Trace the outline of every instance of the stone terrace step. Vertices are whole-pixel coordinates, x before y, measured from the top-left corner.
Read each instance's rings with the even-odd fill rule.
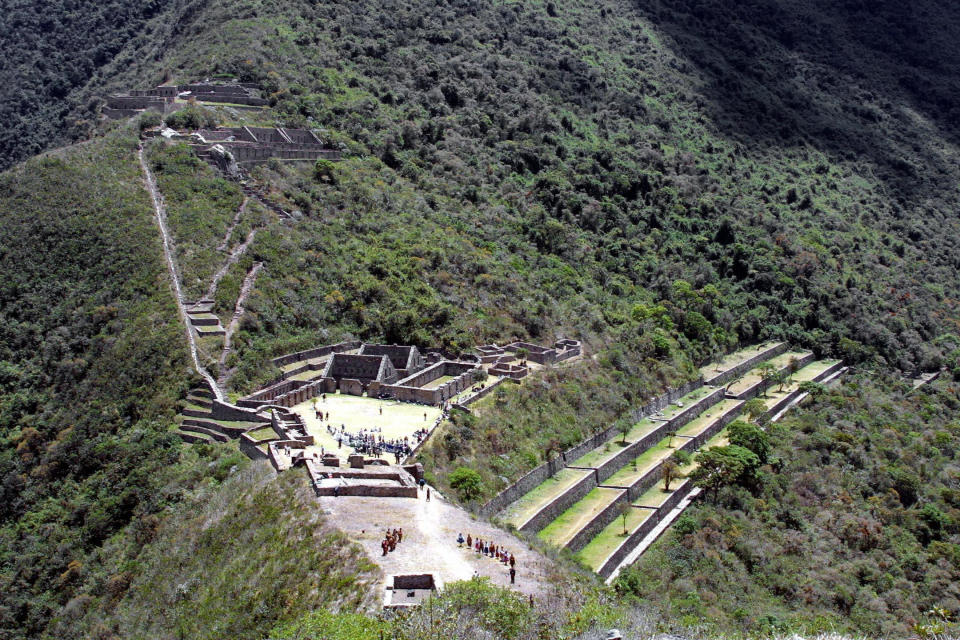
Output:
[[[589,567],[595,572],[599,573],[608,560],[620,547],[631,543],[636,533],[647,523],[656,520],[657,510],[639,507],[633,507],[626,519],[626,526],[627,536],[623,536],[624,528],[623,518],[618,517],[606,527],[576,554],[577,559]]]
[[[765,385],[759,367],[751,370],[745,375],[728,386],[727,391],[728,396],[743,400],[748,400],[760,393]],[[791,359],[795,359],[799,369],[813,360],[813,352],[790,351],[782,354],[767,361],[774,366],[777,372],[783,372],[789,369]],[[772,382],[767,381],[767,387]]]
[[[218,431],[204,427],[182,423],[180,427],[181,431],[203,434],[218,442],[227,442],[231,439],[226,435]]]
[[[201,443],[212,444],[213,440],[208,436],[204,434],[187,432],[179,430],[176,433],[180,436],[183,441],[189,443]]]
[[[188,313],[192,325],[198,327],[217,326],[221,324],[218,316],[208,313]]]
[[[787,349],[787,343],[776,341],[768,341],[768,342],[742,349],[723,357],[719,363],[705,365],[700,368],[700,373],[704,380],[704,384],[708,386],[720,386],[733,379],[745,372],[745,367],[749,369]]]
[[[205,397],[196,395],[192,393],[186,399],[188,403],[200,407],[208,409],[212,409],[212,398]]]
[[[592,528],[600,529],[616,517],[617,503],[627,500],[626,490],[620,489],[598,487],[593,489],[582,499],[570,507],[546,527],[538,533],[538,537],[556,546],[577,551],[589,541]]]
[[[582,482],[594,481],[595,473],[591,470],[584,470],[564,468],[529,492],[508,507],[501,517],[507,522],[513,525],[518,529],[524,530],[541,510],[550,505],[554,500]]]
[[[840,370],[842,366],[842,361],[836,360],[823,360],[809,364],[798,371],[792,376],[790,384],[786,384],[781,388],[778,384],[771,387],[761,398],[764,402],[770,417],[784,408],[795,398],[800,395],[799,386],[805,382],[820,382]]]
[[[643,542],[664,516],[694,489],[693,482],[681,477],[674,481],[669,492],[664,491],[661,483],[657,483],[636,499],[631,505],[639,512],[631,512],[627,519],[628,536],[623,536],[623,527],[621,518],[617,517],[611,522],[577,554],[577,558],[604,578],[608,577],[631,551]],[[721,446],[727,443],[725,429],[709,440],[704,446]],[[682,468],[679,472],[684,476],[688,475],[697,466],[693,463]]]

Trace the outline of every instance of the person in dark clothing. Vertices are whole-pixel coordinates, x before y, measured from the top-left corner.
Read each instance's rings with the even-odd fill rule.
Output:
[[[511,584],[515,584],[516,570],[514,567],[511,567],[509,572],[510,576]]]

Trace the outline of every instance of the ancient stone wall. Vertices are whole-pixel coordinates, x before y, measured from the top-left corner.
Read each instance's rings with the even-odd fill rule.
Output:
[[[616,426],[611,426],[605,430],[589,437],[563,454],[561,458],[562,462],[558,464],[554,461],[540,465],[529,472],[513,484],[506,488],[479,509],[481,515],[488,517],[502,510],[534,488],[567,464],[579,458],[592,449],[605,443],[617,435],[618,431]],[[702,385],[702,378],[689,382],[676,389],[672,389],[631,413],[636,422],[658,411]],[[532,481],[540,477],[537,482]]]
[[[749,388],[736,395],[736,399],[747,400],[752,399],[775,384],[775,380],[769,379],[767,380],[760,380]],[[814,360],[814,356],[811,352],[797,359],[796,366],[798,370]],[[788,365],[777,370],[782,372],[787,370]]]
[[[788,394],[783,398],[777,401],[764,415],[771,420],[774,416],[785,408],[799,396],[803,393],[801,390],[797,389]],[[834,364],[813,378],[810,382],[820,382],[843,367],[842,361]]]
[[[341,393],[343,393],[355,396],[362,396],[364,393],[364,386],[361,380],[344,378],[340,380],[340,384],[339,385]]]
[[[544,365],[555,363],[557,353],[556,349],[549,348],[534,344],[519,341],[510,344],[504,347],[505,350],[512,353],[516,353],[520,349],[526,349],[528,353],[526,359],[533,362]]]
[[[595,473],[589,473],[581,480],[541,509],[518,529],[522,532],[532,534],[541,530],[558,517],[571,506],[580,500],[598,485]]]
[[[628,501],[627,491],[623,491],[615,500],[594,517],[567,543],[566,548],[575,553],[582,549],[598,534],[618,517],[621,504]]]
[[[300,361],[322,357],[334,353],[347,351],[359,348],[361,345],[361,341],[348,341],[335,344],[329,345],[285,355],[275,358],[272,361],[275,366],[280,367]]]
[[[711,386],[724,386],[729,382],[740,377],[760,363],[764,361],[786,352],[789,345],[785,342],[781,342],[759,352],[749,359],[731,369],[709,377],[704,380],[704,384]]]
[[[229,404],[214,399],[212,400],[211,417],[215,420],[258,422],[264,422],[267,420],[257,415],[255,410],[253,410]]]
[[[531,470],[503,490],[479,509],[479,513],[485,517],[489,517],[502,510],[552,476],[565,466],[564,460],[558,456],[550,461],[546,462]]]
[[[683,481],[659,509],[653,510],[650,517],[642,523],[640,527],[623,541],[619,547],[608,557],[597,573],[604,578],[608,578],[633,549],[659,524],[663,517],[679,504],[694,489],[692,481]]]
[[[456,407],[462,409],[466,410],[466,407],[488,395],[504,382],[505,378],[499,378],[491,383],[487,383],[485,387],[479,391],[472,394],[460,402]]]

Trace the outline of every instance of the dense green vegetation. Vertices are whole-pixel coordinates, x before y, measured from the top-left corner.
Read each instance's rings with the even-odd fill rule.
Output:
[[[166,471],[178,456],[179,443],[168,433],[169,417],[189,381],[184,340],[167,281],[152,211],[135,162],[135,136],[126,133],[32,161],[0,178],[0,337],[0,419],[2,495],[0,502],[0,589],[4,593],[0,624],[6,637],[36,635],[87,580],[96,577],[96,560],[88,567],[88,555],[129,523],[164,508],[163,489],[170,477]]]
[[[907,387],[875,372],[863,373],[835,391],[822,393],[809,407],[769,427],[771,463],[749,478],[733,478],[703,505],[681,516],[668,535],[620,578],[617,586],[691,624],[709,620],[715,630],[763,634],[799,630],[809,633],[831,630],[865,633],[877,637],[906,637],[927,611],[939,606],[955,612],[960,606],[960,544],[960,495],[957,490],[956,452],[960,449],[960,396],[956,387],[943,384],[906,396]],[[739,444],[756,441],[747,435]]]
[[[3,16],[4,54],[0,167],[60,140],[92,131],[97,92],[221,74],[262,83],[277,124],[315,127],[346,159],[313,167],[268,163],[254,177],[299,221],[282,225],[254,206],[233,237],[263,224],[250,250],[220,283],[216,311],[228,315],[250,262],[265,262],[229,359],[234,393],[276,376],[269,357],[348,337],[460,349],[493,339],[580,337],[597,356],[494,393],[471,416],[455,415],[421,456],[443,489],[453,481],[465,501],[483,500],[552,453],[613,422],[657,390],[695,376],[694,365],[735,346],[770,336],[873,368],[885,384],[861,379],[772,430],[768,467],[733,449],[749,469],[685,519],[619,584],[683,624],[712,619],[719,630],[844,629],[900,636],[926,607],[957,607],[956,392],[945,386],[907,398],[887,373],[958,366],[958,292],[957,8],[923,0],[906,9],[894,3],[582,2],[185,0],[166,4],[111,2],[80,10],[67,3],[10,7]],[[244,489],[228,475],[243,462],[230,447],[183,447],[167,431],[190,377],[155,229],[134,156],[135,140],[123,125],[107,124],[105,139],[31,161],[0,178],[0,636],[21,637],[145,634],[298,634],[295,625],[332,637],[331,625],[367,625],[330,614],[299,619],[335,587],[352,607],[362,600],[361,575],[337,575],[304,594],[293,583],[315,580],[317,568],[293,564],[315,534],[320,551],[337,542],[317,519],[291,539],[284,520],[307,509],[297,489],[283,482]],[[150,160],[168,203],[185,287],[198,296],[224,257],[215,251],[242,199],[239,191],[174,145],[150,149]],[[595,615],[548,615],[477,585],[454,588],[446,601],[452,626],[479,612],[502,611],[519,638],[541,627],[568,637],[615,613],[583,583]],[[250,599],[223,597],[251,579],[235,569],[245,560],[270,564],[256,615],[241,614]],[[195,530],[197,514],[218,513],[212,529],[236,539],[227,543]],[[211,581],[178,600],[175,588],[207,573]],[[176,541],[183,536],[213,559],[194,557]],[[271,491],[290,499],[265,505]]]
[[[183,332],[175,307],[152,210],[135,155],[137,140],[131,131],[120,131],[107,138],[33,160],[0,178],[0,386],[0,637],[114,638],[156,634],[261,638],[279,620],[293,619],[318,604],[353,606],[366,599],[365,576],[372,568],[323,523],[299,477],[292,475],[279,484],[261,471],[232,473],[250,464],[234,447],[184,447],[170,429],[178,402],[192,382]],[[218,488],[232,474],[238,476],[223,489]],[[246,591],[243,580],[257,584]]]

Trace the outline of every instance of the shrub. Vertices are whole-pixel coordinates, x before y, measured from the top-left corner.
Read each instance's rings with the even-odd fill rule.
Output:
[[[480,474],[474,470],[466,467],[457,467],[448,477],[449,485],[456,490],[461,501],[468,501],[473,500],[480,496],[482,492],[483,484]]]

